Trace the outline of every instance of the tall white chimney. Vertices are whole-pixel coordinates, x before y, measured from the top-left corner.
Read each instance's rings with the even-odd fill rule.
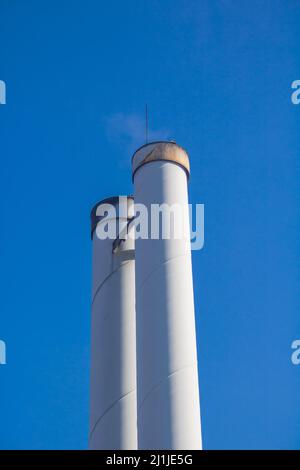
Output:
[[[99,202],[93,209],[91,214],[93,249],[93,272],[91,350],[91,375],[90,424],[89,445],[90,449],[137,449],[136,408],[136,345],[134,241],[132,236],[122,241],[122,233],[118,236],[121,223],[126,227],[128,219],[133,215],[133,199],[113,197]],[[113,228],[117,222],[117,234],[112,238],[100,239],[98,234]],[[113,207],[116,213],[105,212],[109,207]]]
[[[137,399],[138,445],[139,449],[201,449],[201,433],[196,342],[190,240],[188,224],[185,224],[183,234],[177,239],[174,235],[165,240],[160,232],[159,239],[135,239],[136,286],[137,382]],[[135,192],[134,196],[138,215],[138,204],[144,204],[151,214],[151,204],[177,204],[188,219],[188,201],[187,182],[189,175],[189,158],[184,149],[172,142],[148,143],[137,150],[132,159],[132,168]]]

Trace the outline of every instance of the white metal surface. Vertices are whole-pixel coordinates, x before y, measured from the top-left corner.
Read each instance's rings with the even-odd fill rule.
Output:
[[[135,245],[136,280],[137,390],[138,444],[139,449],[201,449],[201,433],[196,342],[190,243],[188,225],[186,225],[181,239],[136,239]],[[174,161],[164,158],[166,149],[171,145],[173,154],[183,150],[174,143],[166,144],[157,143],[155,151],[157,158],[139,166],[141,159],[138,150],[133,159],[133,170],[138,166],[134,175],[135,196],[135,204],[145,204],[149,211],[153,203],[179,204],[187,216],[188,207],[187,178],[186,168],[177,161],[175,156]],[[147,146],[142,148],[142,159],[147,153]],[[153,153],[153,143],[148,147]]]
[[[135,325],[135,272],[133,254],[134,242],[132,238],[120,243],[117,250],[113,253],[113,239],[101,240],[97,238],[96,230],[93,230],[93,274],[91,360],[90,434],[89,439],[89,449],[137,449],[136,408],[136,348]],[[115,222],[112,218],[111,223]]]

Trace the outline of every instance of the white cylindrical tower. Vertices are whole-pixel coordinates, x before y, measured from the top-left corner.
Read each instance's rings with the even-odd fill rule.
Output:
[[[132,159],[132,166],[135,191],[136,221],[135,257],[136,269],[137,369],[137,389],[138,449],[201,449],[201,434],[197,360],[190,239],[190,233],[188,221],[188,204],[187,181],[189,174],[189,161],[187,153],[179,146],[172,142],[154,142],[146,145],[137,150]],[[168,215],[168,208],[172,210],[172,204],[177,215],[173,220],[171,233],[156,233],[157,223],[153,214],[157,214],[158,205],[165,204],[161,220]],[[139,238],[139,223],[145,223],[139,218],[143,211],[139,204],[145,205],[152,217],[148,219],[150,239]],[[162,224],[165,228],[168,223],[166,218]]]
[[[91,358],[90,426],[89,445],[90,449],[137,449],[136,406],[136,358],[135,293],[134,242],[133,236],[124,240],[123,236],[128,226],[128,222],[133,214],[133,199],[124,197],[112,197],[99,202],[93,209],[91,213],[93,249],[93,282],[92,305]]]

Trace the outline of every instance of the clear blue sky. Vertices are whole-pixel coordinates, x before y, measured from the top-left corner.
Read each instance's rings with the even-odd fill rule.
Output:
[[[205,249],[193,254],[204,448],[300,448],[300,366],[291,365],[291,341],[300,338],[300,216],[300,106],[291,105],[291,82],[300,78],[300,3],[296,0],[162,0],[125,1],[68,0],[0,0],[0,78],[7,84],[7,104],[0,107],[0,287],[0,336],[7,344],[7,366],[0,366],[0,448],[13,449],[83,448],[87,447],[91,275],[90,208],[99,198],[132,192],[129,157],[136,146],[143,143],[143,112],[146,101],[149,105],[151,137],[174,139],[189,150],[191,162],[190,202],[205,204]]]

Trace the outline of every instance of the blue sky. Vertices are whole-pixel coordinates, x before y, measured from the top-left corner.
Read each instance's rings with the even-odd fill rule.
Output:
[[[143,142],[143,112],[146,101],[150,111],[150,137],[174,139],[189,151],[191,162],[190,201],[205,204],[205,248],[193,254],[193,261],[204,447],[208,449],[253,448],[300,449],[300,366],[291,365],[291,341],[300,338],[299,260],[300,202],[299,180],[300,172],[300,106],[291,105],[291,82],[300,78],[300,3],[296,0],[186,0],[70,1],[0,0],[0,78],[7,84],[7,104],[0,106],[0,262],[0,338],[7,344],[7,365],[0,367],[0,449],[74,449],[87,447],[91,275],[90,208],[98,200],[111,195],[131,193],[130,158],[134,149]]]

